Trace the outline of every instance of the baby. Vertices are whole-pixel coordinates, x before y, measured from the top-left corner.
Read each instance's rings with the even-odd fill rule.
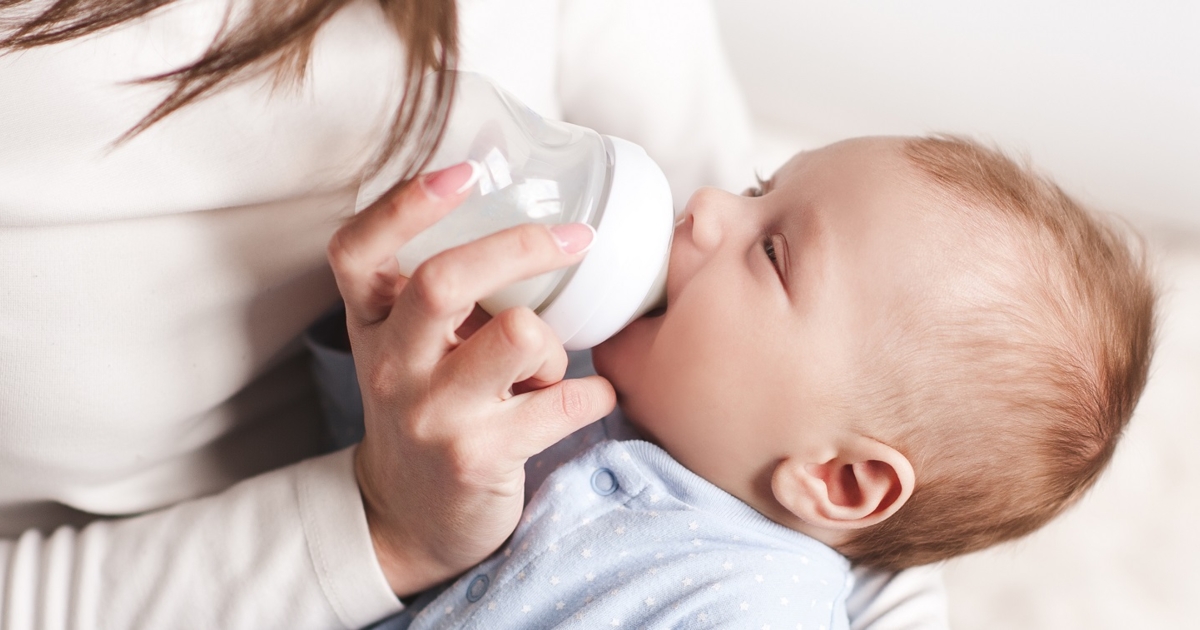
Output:
[[[798,155],[744,197],[704,188],[691,198],[671,251],[665,313],[637,320],[592,352],[596,371],[613,382],[621,411],[565,439],[526,467],[530,498],[522,522],[504,549],[439,592],[426,593],[387,628],[624,627],[845,628],[851,563],[894,569],[934,562],[1030,533],[1079,499],[1105,466],[1144,386],[1152,346],[1153,290],[1141,260],[1118,233],[1094,219],[1054,186],[994,151],[959,138],[859,138]]]

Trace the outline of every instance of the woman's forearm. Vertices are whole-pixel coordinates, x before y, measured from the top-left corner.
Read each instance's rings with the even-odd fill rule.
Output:
[[[80,529],[63,527],[48,535],[29,529],[17,539],[0,541],[0,575],[8,579],[0,588],[0,616],[6,629],[19,630],[38,628],[358,628],[401,608],[375,562],[352,467],[352,450],[346,450],[255,477],[217,495],[183,503],[135,518],[98,521]]]

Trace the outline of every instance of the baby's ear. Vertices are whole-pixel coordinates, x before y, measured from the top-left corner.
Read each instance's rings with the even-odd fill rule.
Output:
[[[914,487],[914,473],[910,461],[897,450],[873,439],[861,436],[853,436],[825,461],[805,461],[801,458],[786,458],[777,465],[772,475],[771,487],[776,500],[795,516],[813,526],[836,531],[853,530],[877,524],[894,514],[910,497]]]

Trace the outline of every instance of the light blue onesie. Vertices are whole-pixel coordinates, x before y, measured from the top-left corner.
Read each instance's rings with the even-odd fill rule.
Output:
[[[845,599],[853,585],[848,561],[832,549],[804,535],[778,525],[680,465],[662,449],[642,440],[620,440],[632,432],[618,412],[572,435],[530,463],[528,485],[540,485],[508,545],[439,593],[428,593],[385,627],[418,630],[449,628],[715,628],[844,630],[848,627]]]

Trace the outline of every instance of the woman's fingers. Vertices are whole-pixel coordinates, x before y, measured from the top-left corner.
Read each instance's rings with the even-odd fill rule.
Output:
[[[438,254],[419,266],[399,296],[389,318],[388,325],[398,344],[403,344],[412,359],[433,364],[459,342],[455,332],[470,315],[476,302],[515,282],[577,262],[582,258],[594,235],[592,229],[584,224],[567,224],[550,227],[539,224],[525,224],[496,233]]]
[[[415,235],[447,214],[460,203],[478,176],[478,166],[472,162],[465,162],[440,171],[429,173],[389,191],[381,199],[347,221],[332,237],[327,252],[351,322],[358,325],[368,325],[386,318],[400,287],[398,266],[394,254]]]
[[[601,376],[589,376],[583,378],[563,380],[553,385],[515,397],[505,403],[516,405],[518,409],[507,416],[514,418],[513,423],[503,426],[505,439],[516,455],[523,460],[536,455],[568,435],[610,413],[616,405],[616,394],[610,383]]]
[[[475,332],[481,328],[491,319],[491,315],[478,306],[475,306],[472,312],[456,331],[456,336],[460,339],[465,340],[472,336]]]
[[[565,373],[568,360],[562,345],[548,325],[528,308],[513,308],[499,313],[447,356],[438,369],[454,377],[447,380],[455,391],[451,395],[465,397],[494,396],[498,399],[509,398],[509,388],[515,383],[532,379],[544,384],[560,381]]]

